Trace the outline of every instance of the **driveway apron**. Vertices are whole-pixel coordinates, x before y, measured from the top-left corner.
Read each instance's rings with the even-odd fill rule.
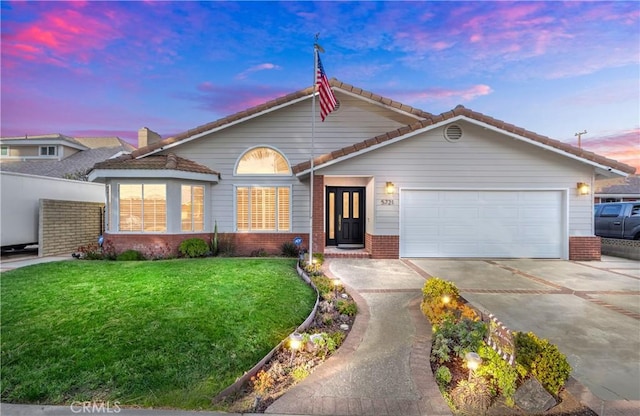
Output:
[[[384,260],[330,259],[325,266],[327,275],[341,279],[348,291],[358,303],[359,311],[355,324],[342,347],[311,375],[276,401],[267,409],[267,413],[317,415],[451,415],[450,411],[443,399],[433,379],[429,365],[430,337],[430,324],[420,313],[421,290],[425,279],[400,261]]]

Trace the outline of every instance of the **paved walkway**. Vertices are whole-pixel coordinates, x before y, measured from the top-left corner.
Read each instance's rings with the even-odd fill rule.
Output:
[[[431,340],[431,326],[420,312],[421,290],[425,279],[399,261],[331,259],[325,272],[328,276],[340,278],[359,306],[359,312],[353,328],[341,348],[306,379],[286,393],[267,409],[267,413],[317,415],[451,415],[451,411],[444,401],[433,378],[429,364],[429,355]]]

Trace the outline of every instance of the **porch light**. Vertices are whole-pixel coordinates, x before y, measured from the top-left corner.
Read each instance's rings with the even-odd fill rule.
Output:
[[[469,368],[469,381],[471,381],[472,375],[475,370],[480,366],[482,362],[482,358],[475,352],[467,352],[465,355],[465,359],[467,363],[467,367]]]
[[[585,195],[589,195],[590,193],[590,186],[588,183],[578,182],[577,185],[577,191],[578,195],[584,196]]]
[[[395,193],[395,186],[393,182],[388,181],[387,183],[386,181],[385,190],[386,194],[387,194],[391,195]]]

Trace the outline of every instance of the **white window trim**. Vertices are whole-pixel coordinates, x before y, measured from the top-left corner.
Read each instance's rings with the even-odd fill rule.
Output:
[[[248,184],[244,185],[238,184],[234,185],[233,192],[233,228],[236,233],[292,233],[293,213],[293,186],[290,184],[280,185],[271,183],[269,184]],[[274,188],[276,191],[276,204],[277,202],[277,192],[278,188],[289,188],[289,219],[288,230],[279,230],[278,223],[278,209],[276,208],[276,230],[255,230],[251,229],[251,210],[250,212],[251,204],[251,188]],[[238,203],[237,196],[238,188],[249,188],[249,205],[248,230],[238,230]]]
[[[269,177],[276,178],[289,177],[293,175],[291,167],[291,163],[284,153],[275,147],[270,145],[258,145],[250,148],[243,152],[237,159],[234,166],[233,175],[235,177],[241,177],[245,178],[250,177]],[[239,164],[243,157],[252,151],[261,148],[268,148],[278,153],[283,157],[287,164],[289,173],[287,174],[262,174],[258,173],[250,174],[238,174],[237,171]]]

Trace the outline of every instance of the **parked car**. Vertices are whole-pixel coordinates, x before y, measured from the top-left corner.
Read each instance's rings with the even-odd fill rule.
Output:
[[[640,201],[635,202],[619,202],[595,204],[594,208],[595,222],[595,235],[610,238],[622,238],[627,239],[640,240]]]

